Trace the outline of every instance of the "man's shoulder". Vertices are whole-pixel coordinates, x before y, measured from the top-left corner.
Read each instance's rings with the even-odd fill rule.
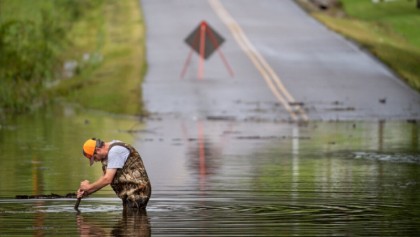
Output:
[[[130,154],[130,150],[123,146],[118,144],[114,144],[110,149],[108,153],[108,168],[122,168],[127,158],[128,158]]]
[[[129,149],[123,145],[124,143],[120,144],[115,144],[110,148],[109,153],[114,153],[129,152]]]
[[[125,143],[125,142],[118,140],[112,140],[110,143],[110,150],[114,148],[121,149],[121,147],[127,148],[128,144]]]

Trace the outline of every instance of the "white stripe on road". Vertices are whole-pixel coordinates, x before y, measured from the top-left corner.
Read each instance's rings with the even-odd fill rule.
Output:
[[[296,101],[293,97],[287,90],[281,81],[279,77],[263,57],[256,49],[248,39],[239,25],[233,18],[229,13],[223,6],[219,0],[209,0],[210,5],[216,13],[221,19],[231,32],[233,36],[239,45],[242,49],[247,55],[260,73],[264,79],[267,85],[277,99],[289,113],[293,120],[301,120],[307,121],[308,117],[303,109],[300,105],[297,105],[296,110],[292,109],[290,105],[291,103],[295,103]]]

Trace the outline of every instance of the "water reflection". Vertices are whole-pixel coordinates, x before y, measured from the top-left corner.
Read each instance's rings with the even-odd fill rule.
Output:
[[[101,228],[99,224],[93,224],[92,222],[90,223],[81,215],[77,215],[77,225],[79,232],[80,236],[86,237],[93,236],[106,236],[106,231],[102,228]]]
[[[45,222],[46,214],[44,213],[37,213],[35,214],[34,225],[34,231],[35,231],[34,235],[37,236],[44,236],[45,234],[45,230],[44,225],[45,227]],[[41,201],[35,203],[36,207],[41,207],[45,203]]]
[[[122,213],[121,217],[119,221],[113,225],[112,230],[108,231],[108,227],[104,228],[104,224],[113,224],[111,223],[105,223],[99,218],[95,215],[90,217],[84,217],[83,214],[78,214],[76,218],[78,231],[81,237],[104,236],[131,236],[142,237],[151,236],[151,227],[149,219],[147,215],[147,211],[142,209],[140,210],[127,210],[125,209]]]
[[[234,121],[228,121],[215,128],[210,122],[203,120],[198,120],[193,123],[188,125],[184,121],[180,122],[183,140],[187,145],[187,150],[185,155],[188,160],[188,168],[192,174],[198,177],[199,181],[199,189],[205,192],[207,179],[208,178],[215,175],[219,172],[222,165],[225,148],[230,146],[229,142],[231,140],[235,123]]]
[[[43,114],[6,121],[0,128],[0,225],[1,235],[9,236],[14,235],[38,236],[49,235],[78,236],[110,236],[126,235],[150,236],[152,231],[154,236],[254,235],[287,235],[327,236],[336,235],[418,236],[420,217],[420,183],[419,124],[403,122],[311,122],[303,126],[295,124],[240,121],[159,119],[140,122],[135,118],[116,118],[101,115],[89,114],[47,112]],[[153,184],[154,191],[147,209],[148,213],[141,214],[123,213],[120,200],[116,198],[112,190],[102,190],[90,198],[83,200],[80,208],[82,212],[77,218],[73,209],[75,200],[14,200],[13,196],[21,194],[29,195],[73,192],[83,178],[96,179],[102,174],[99,167],[89,167],[80,153],[80,141],[93,134],[108,139],[120,139],[131,143],[140,151]]]
[[[216,144],[211,141],[206,135],[205,126],[204,122],[200,120],[196,122],[196,128],[191,131],[182,122],[182,128],[184,140],[188,145],[188,149],[187,154],[189,161],[189,169],[194,173],[198,175],[199,179],[200,187],[200,191],[205,189],[204,185],[206,181],[206,177],[213,174],[217,171],[219,164],[218,160],[220,160],[222,154],[223,144]],[[196,131],[196,138],[192,139],[189,137],[194,136]]]

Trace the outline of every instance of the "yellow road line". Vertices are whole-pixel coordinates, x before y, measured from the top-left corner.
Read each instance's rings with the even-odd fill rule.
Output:
[[[236,41],[242,49],[250,59],[262,76],[270,90],[276,98],[288,112],[293,120],[297,120],[301,119],[307,122],[308,118],[305,112],[301,106],[298,106],[297,111],[295,111],[291,108],[290,103],[296,102],[292,95],[288,92],[278,76],[260,53],[256,49],[248,39],[239,25],[227,11],[223,6],[219,0],[209,0],[210,5],[216,13],[221,19],[231,32]]]

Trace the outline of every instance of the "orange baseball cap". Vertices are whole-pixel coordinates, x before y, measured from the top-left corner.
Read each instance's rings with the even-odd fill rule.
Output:
[[[95,138],[91,138],[93,139],[88,139],[83,145],[83,155],[90,160],[90,166],[92,166],[94,162],[94,158],[95,150],[97,146],[97,142]]]

